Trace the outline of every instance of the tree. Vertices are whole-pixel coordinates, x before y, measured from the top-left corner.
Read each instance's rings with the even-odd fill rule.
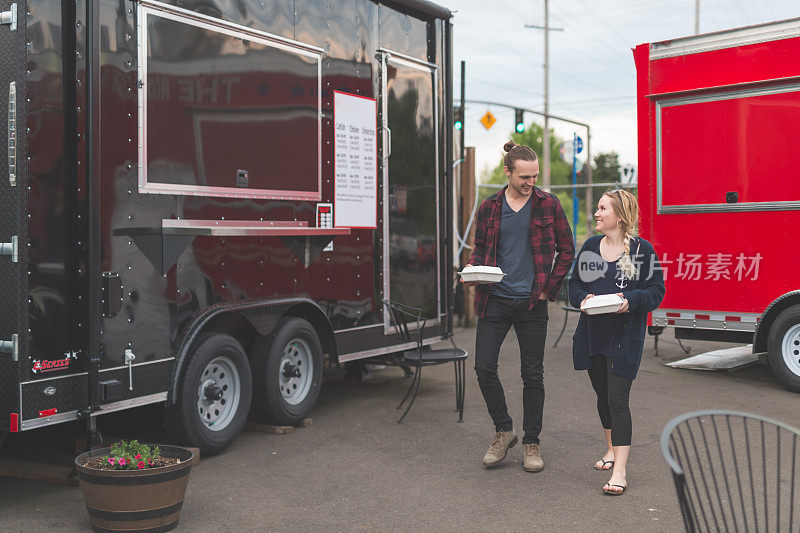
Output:
[[[594,157],[593,181],[598,183],[603,182],[616,182],[620,180],[619,167],[620,169],[618,152],[613,151],[611,152],[601,152]]]
[[[571,182],[571,167],[561,159],[560,146],[563,141],[551,131],[551,184],[565,184]],[[515,143],[531,147],[541,159],[543,152],[543,139],[544,129],[541,125],[534,123],[522,133],[512,132],[510,137]],[[483,183],[504,184],[508,181],[504,171],[502,145],[499,149],[500,156],[498,164],[489,174],[484,176]],[[540,185],[542,180],[537,180]]]

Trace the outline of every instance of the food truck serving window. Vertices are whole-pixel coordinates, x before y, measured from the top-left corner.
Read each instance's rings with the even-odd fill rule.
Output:
[[[139,51],[139,192],[212,196],[309,200],[321,200],[321,50],[193,12],[154,2],[144,1],[138,5]]]
[[[659,213],[782,210],[800,208],[800,186],[792,177],[796,172],[796,159],[793,155],[800,141],[800,133],[796,126],[800,121],[800,85],[793,84],[758,88],[729,90],[689,97],[656,101],[658,203]]]

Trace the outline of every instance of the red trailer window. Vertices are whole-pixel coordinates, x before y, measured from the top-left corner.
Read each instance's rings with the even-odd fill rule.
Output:
[[[302,200],[320,200],[321,193],[321,52],[290,41],[177,8],[152,9],[139,4],[140,51],[139,56],[140,79],[144,82],[139,89],[139,187],[142,192],[237,197],[280,198]]]
[[[721,211],[800,208],[800,180],[796,180],[797,160],[795,156],[800,145],[800,86],[782,86],[773,88],[721,93],[657,102],[657,120],[659,212]]]

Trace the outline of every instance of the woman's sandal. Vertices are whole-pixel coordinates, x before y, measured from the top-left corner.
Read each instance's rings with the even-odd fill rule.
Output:
[[[621,495],[626,491],[627,485],[625,486],[614,484],[607,483],[603,488],[603,491],[605,494],[617,496],[617,495]],[[608,489],[605,487],[616,487],[622,490],[614,490]]]
[[[603,463],[599,468],[595,462],[594,467],[597,470],[610,470],[612,469],[614,464],[614,460],[611,460],[607,461],[603,459],[598,460],[603,462],[601,463]],[[606,466],[606,465],[611,465],[607,467]]]

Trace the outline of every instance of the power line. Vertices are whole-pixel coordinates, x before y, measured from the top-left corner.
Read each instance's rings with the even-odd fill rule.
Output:
[[[616,96],[604,97],[560,101],[553,102],[562,105],[572,104],[579,103],[604,102],[618,100],[627,100],[625,101],[635,100],[636,96],[634,95],[620,95]]]
[[[604,62],[608,63],[608,61],[614,61],[620,52],[620,47],[611,44],[600,36],[593,30],[576,19],[585,32],[593,36],[599,43],[603,45],[613,53],[609,56],[604,56]],[[627,71],[628,67],[626,64],[623,68],[621,61],[615,66],[621,70]],[[630,45],[626,44],[626,48]]]

